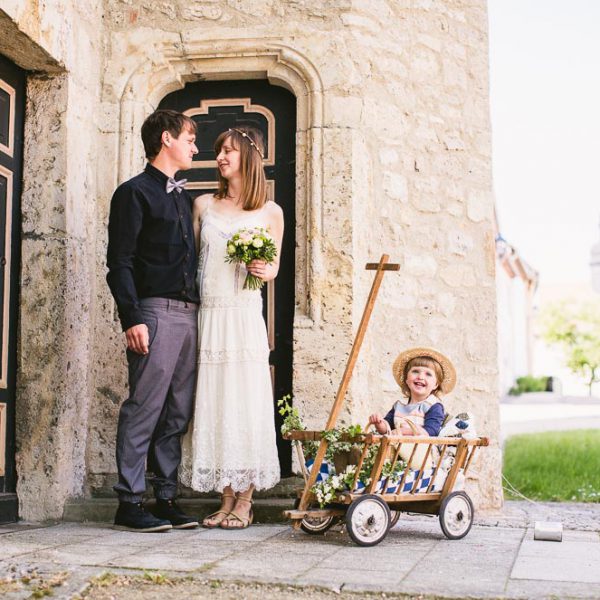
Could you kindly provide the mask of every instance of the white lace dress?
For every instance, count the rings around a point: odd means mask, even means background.
[[[225,263],[226,241],[242,227],[265,226],[261,219],[263,210],[249,212],[234,219],[227,219],[218,215],[210,205],[202,217],[198,278],[199,291],[201,300],[199,315],[199,356],[194,418],[183,443],[184,449],[180,475],[181,482],[197,491],[222,491],[224,487],[231,486],[235,492],[246,490],[252,483],[258,490],[272,487],[281,479],[275,433],[273,394],[268,360],[269,352],[266,328],[262,313],[261,291],[242,289],[247,272],[244,265]]]

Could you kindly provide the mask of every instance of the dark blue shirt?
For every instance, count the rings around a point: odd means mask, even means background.
[[[437,436],[441,430],[445,414],[443,406],[441,403],[437,402],[431,406],[425,415],[423,428],[427,431],[430,436]],[[390,429],[394,430],[394,407],[386,415],[384,418],[390,426]]]
[[[192,221],[192,198],[185,190],[181,192],[174,190],[167,194],[166,189],[167,175],[148,163],[144,172],[119,186],[112,197],[108,229],[107,280],[116,303],[123,330],[144,322],[139,303],[140,298],[159,297],[199,303],[196,281],[197,259]]]

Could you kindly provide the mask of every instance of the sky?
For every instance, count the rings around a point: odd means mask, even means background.
[[[600,0],[488,0],[490,51],[490,93],[492,128],[494,185],[500,232],[530,265],[540,272],[540,284],[590,282],[590,248],[600,240]]]

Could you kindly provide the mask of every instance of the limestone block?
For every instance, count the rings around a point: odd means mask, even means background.
[[[405,257],[403,267],[404,265],[404,274],[413,276],[417,278],[431,278],[435,276],[438,266],[436,259],[430,255],[422,255],[409,255]]]
[[[383,181],[383,190],[387,197],[393,200],[399,201],[401,203],[406,203],[408,200],[408,182],[406,177],[400,173],[385,171]]]
[[[362,98],[358,97],[330,95],[328,94],[325,109],[325,124],[329,126],[340,127],[352,127],[362,120],[362,113],[364,109]]]
[[[441,267],[440,272],[440,277],[448,286],[456,288],[459,287],[469,287],[474,286],[477,280],[472,265],[456,262]]]
[[[447,235],[448,245],[448,251],[459,256],[465,256],[470,253],[474,246],[474,242],[473,238],[462,231],[458,231],[449,231]]]
[[[490,192],[486,189],[473,189],[469,194],[467,200],[467,215],[470,220],[477,223],[486,220],[491,220],[491,213],[493,205],[491,201]]]

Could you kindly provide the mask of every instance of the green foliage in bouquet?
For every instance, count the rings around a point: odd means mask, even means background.
[[[266,229],[259,227],[254,228],[243,228],[236,232],[227,242],[227,253],[225,257],[225,262],[232,263],[242,263],[247,264],[254,260],[261,260],[271,264],[277,255],[277,248],[274,241]],[[258,277],[248,273],[242,288],[254,290],[262,288],[264,281]]]

